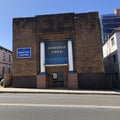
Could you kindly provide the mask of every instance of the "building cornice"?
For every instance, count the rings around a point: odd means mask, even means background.
[[[8,52],[12,53],[12,51],[11,51],[6,48],[2,46],[0,46],[0,49],[2,49]]]

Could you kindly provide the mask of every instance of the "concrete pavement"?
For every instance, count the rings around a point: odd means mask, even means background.
[[[64,89],[39,89],[25,88],[12,88],[6,87],[8,88],[0,87],[0,93],[37,93],[52,94],[91,94],[106,95],[120,95],[120,90],[113,90],[109,91],[97,90],[78,90]]]

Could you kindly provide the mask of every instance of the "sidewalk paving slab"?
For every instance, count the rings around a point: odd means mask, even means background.
[[[120,90],[113,90],[109,91],[105,90],[107,91],[99,90],[78,90],[64,89],[38,89],[24,88],[8,88],[0,87],[0,93],[35,93],[39,94],[37,93],[52,94],[84,94],[99,95],[120,95]]]

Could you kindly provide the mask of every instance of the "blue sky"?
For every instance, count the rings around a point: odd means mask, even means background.
[[[22,17],[30,17],[38,15],[47,14],[66,13],[70,12],[81,13],[87,12],[98,11],[99,13],[99,15],[113,13],[115,8],[120,8],[120,0],[0,0],[0,45],[10,50],[12,50],[12,20],[13,18]]]

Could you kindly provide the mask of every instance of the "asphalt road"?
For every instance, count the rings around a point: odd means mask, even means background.
[[[120,96],[110,95],[82,95],[62,94],[20,94],[16,93],[18,94],[0,94],[0,120],[120,120]]]

